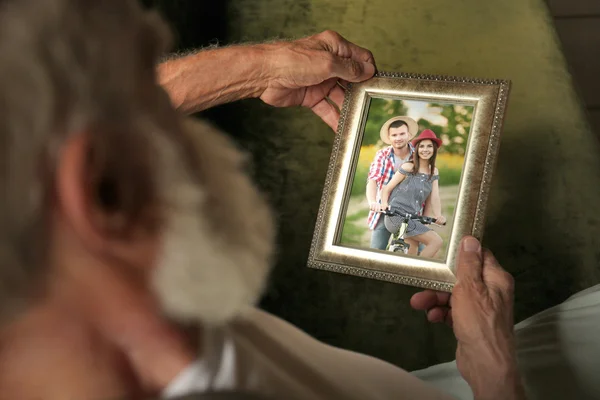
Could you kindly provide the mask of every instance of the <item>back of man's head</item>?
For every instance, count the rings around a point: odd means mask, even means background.
[[[166,48],[168,34],[157,15],[146,12],[133,0],[10,0],[0,3],[0,173],[0,319],[13,314],[31,298],[37,283],[40,290],[44,285],[50,248],[51,209],[57,200],[56,176],[64,143],[76,135],[85,135],[89,147],[86,161],[88,168],[82,184],[102,209],[119,215],[111,234],[125,236],[132,226],[153,225],[168,232],[161,268],[157,268],[154,282],[165,308],[180,317],[219,319],[233,315],[242,298],[245,302],[254,300],[263,283],[271,253],[270,240],[272,235],[268,210],[250,183],[239,171],[239,157],[228,142],[210,127],[184,124],[155,80],[155,65]],[[223,286],[234,288],[230,294],[222,293],[224,303],[218,304],[214,290],[209,298],[188,295],[201,290],[195,286],[199,281],[216,291]],[[239,197],[230,196],[233,184],[237,186]],[[157,208],[162,211],[149,218],[148,214]],[[237,247],[237,251],[227,253],[228,245]],[[203,260],[212,267],[204,270]],[[235,299],[228,308],[228,298]]]

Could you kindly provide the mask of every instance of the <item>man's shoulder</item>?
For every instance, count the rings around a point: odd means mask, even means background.
[[[375,158],[384,157],[386,157],[390,155],[391,150],[391,146],[388,146],[378,150],[375,154]]]
[[[298,396],[307,399],[314,397],[314,390],[319,390],[314,385],[314,377],[317,376],[326,383],[341,387],[352,387],[351,391],[356,393],[356,398],[366,398],[374,395],[379,398],[434,399],[447,399],[433,388],[428,387],[409,373],[387,362],[365,355],[338,348],[320,341],[283,319],[254,307],[228,329],[238,346],[242,346],[246,356],[257,355],[256,359],[248,364],[253,366],[254,373],[272,375],[268,377],[270,389],[284,393],[289,382],[279,382],[277,376],[292,376],[296,387],[307,389],[306,396]],[[389,384],[381,387],[381,379]],[[339,393],[339,398],[348,398]],[[339,368],[340,364],[346,367]]]

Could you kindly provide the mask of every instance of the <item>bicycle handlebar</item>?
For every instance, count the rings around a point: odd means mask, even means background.
[[[413,219],[418,220],[423,223],[426,224],[436,223],[436,219],[432,217],[422,216],[417,215],[408,213],[400,213],[399,211],[388,209],[384,210],[378,212],[390,216],[398,216],[403,217],[407,219]],[[444,224],[439,224],[442,225],[446,225],[446,223],[442,223]]]

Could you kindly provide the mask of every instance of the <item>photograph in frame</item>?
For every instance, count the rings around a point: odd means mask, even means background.
[[[379,73],[372,79],[348,87],[329,167],[309,258],[309,267],[450,292],[454,282],[454,261],[459,240],[466,234],[482,239],[487,196],[499,147],[500,136],[510,85],[509,81],[388,73]]]

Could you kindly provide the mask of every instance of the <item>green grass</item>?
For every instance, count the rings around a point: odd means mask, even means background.
[[[460,181],[462,170],[453,168],[454,169],[448,168],[438,168],[439,172],[440,180],[439,186],[447,186],[458,185]]]
[[[365,195],[368,175],[369,169],[359,164],[355,172],[353,184],[351,192],[351,196],[361,195]]]
[[[354,222],[360,220],[365,220],[365,222],[367,218],[369,213],[369,210],[362,210],[358,212],[357,212],[352,215],[351,215],[346,218],[346,222]]]
[[[348,245],[362,245],[362,238],[365,233],[366,228],[366,221],[368,216],[369,210],[361,210],[349,216],[345,220],[344,225],[342,231],[341,243]],[[364,221],[364,227],[359,226],[356,222],[360,220]]]

